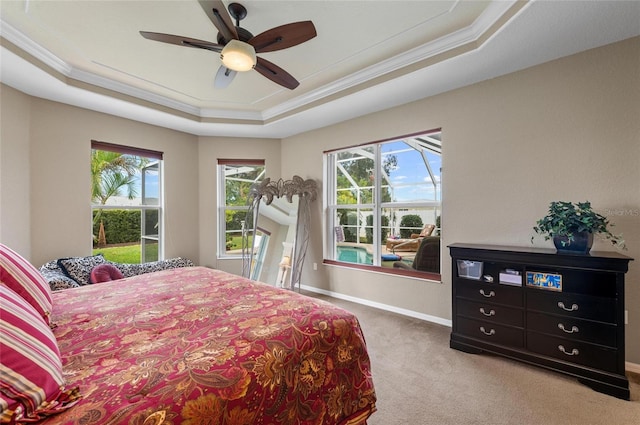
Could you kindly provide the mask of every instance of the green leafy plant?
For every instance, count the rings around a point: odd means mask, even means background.
[[[622,235],[615,235],[609,229],[614,226],[607,218],[593,210],[589,201],[575,203],[560,201],[555,201],[550,204],[547,215],[541,219],[537,221],[533,229],[537,234],[544,235],[545,240],[549,240],[555,236],[565,237],[569,243],[574,241],[576,234],[584,232],[591,233],[610,241],[613,245],[623,249],[626,249]],[[531,239],[532,244],[535,234]]]
[[[389,217],[382,214],[381,218],[380,235],[380,240],[382,244],[386,241],[389,229]],[[366,239],[365,243],[372,244],[373,242],[373,215],[368,215],[366,218],[366,222],[367,224],[365,229]]]
[[[402,217],[400,224],[400,238],[410,238],[412,233],[419,233],[423,226],[422,218],[418,215],[414,214],[407,214]]]

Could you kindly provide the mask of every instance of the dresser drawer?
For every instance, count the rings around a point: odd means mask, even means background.
[[[526,348],[533,352],[581,365],[611,372],[621,372],[617,370],[617,361],[618,355],[617,350],[583,342],[576,341],[540,334],[536,332],[527,331],[527,341]]]
[[[524,332],[522,328],[516,328],[478,320],[473,320],[458,316],[457,319],[457,331],[462,335],[484,341],[490,343],[504,345],[514,347],[524,347]]]
[[[524,312],[522,309],[512,308],[487,302],[476,302],[463,299],[457,299],[457,315],[469,318],[482,320],[488,322],[523,327],[524,323]]]
[[[615,323],[616,319],[616,298],[596,297],[570,293],[558,293],[537,289],[529,289],[527,292],[527,310],[587,319],[610,323]]]
[[[562,316],[550,315],[532,312],[527,312],[527,329],[560,337],[575,341],[580,341],[589,342],[612,347],[617,347],[617,328],[615,325],[578,319]]]
[[[493,303],[504,304],[516,307],[523,307],[523,292],[522,288],[511,287],[506,285],[482,283],[483,282],[470,282],[458,280],[456,284],[457,297],[461,297],[476,301],[485,301]]]

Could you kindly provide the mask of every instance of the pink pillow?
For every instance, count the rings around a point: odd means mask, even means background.
[[[0,281],[24,298],[28,303],[32,305],[44,320],[46,324],[50,324],[50,320],[49,316],[52,309],[52,300],[51,289],[46,281],[39,271],[19,254],[3,244],[0,244]]]
[[[118,268],[111,264],[102,264],[97,266],[96,266],[91,270],[90,277],[90,282],[93,283],[108,282],[106,281],[116,280],[124,278],[123,274]]]
[[[0,351],[2,355],[0,366],[0,409],[0,417],[4,421],[20,420],[33,421],[66,409],[79,397],[77,390],[65,390],[60,354],[56,339],[48,325],[43,322],[38,313],[26,300],[5,285],[0,285],[0,299],[2,306],[2,314],[0,318]]]

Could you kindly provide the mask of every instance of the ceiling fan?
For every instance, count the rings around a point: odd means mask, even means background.
[[[247,11],[245,7],[238,3],[229,3],[228,14],[222,0],[200,0],[199,3],[213,24],[219,30],[216,43],[175,35],[154,32],[140,31],[141,36],[151,40],[182,46],[208,50],[220,53],[222,64],[218,70],[214,82],[214,88],[224,88],[229,85],[237,73],[254,69],[270,80],[291,90],[297,87],[299,83],[292,75],[276,65],[260,57],[256,57],[256,53],[263,53],[285,49],[302,43],[309,40],[317,35],[315,27],[311,21],[296,22],[276,27],[254,36],[247,30],[240,26],[240,21],[246,17]],[[232,22],[231,17],[235,18],[236,24]]]

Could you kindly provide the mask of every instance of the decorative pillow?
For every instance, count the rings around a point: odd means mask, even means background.
[[[66,275],[75,281],[80,285],[85,285],[90,284],[90,274],[94,267],[98,265],[107,263],[102,254],[97,254],[99,255],[84,257],[78,257],[62,258],[57,261],[58,265]]]
[[[37,269],[16,252],[4,245],[0,243],[0,281],[24,298],[40,315],[45,320],[46,324],[50,323],[49,315],[52,309],[52,302],[51,289],[46,281]]]
[[[122,272],[125,277],[129,277],[152,272],[183,267],[191,267],[195,264],[191,260],[179,257],[138,264],[114,263]]]
[[[65,391],[60,354],[55,337],[49,327],[40,317],[37,311],[18,294],[5,285],[0,285],[0,298],[2,306],[2,314],[0,318],[0,351],[2,355],[0,366],[0,392],[2,393],[0,419],[10,421],[34,421],[67,409],[79,398],[77,389]]]
[[[80,285],[74,280],[68,277],[57,265],[57,260],[53,260],[41,266],[39,270],[42,275],[47,282],[52,291],[56,291],[69,288],[80,287]]]
[[[102,264],[93,268],[90,275],[90,283],[98,283],[121,279],[125,277],[118,268],[112,264]]]

